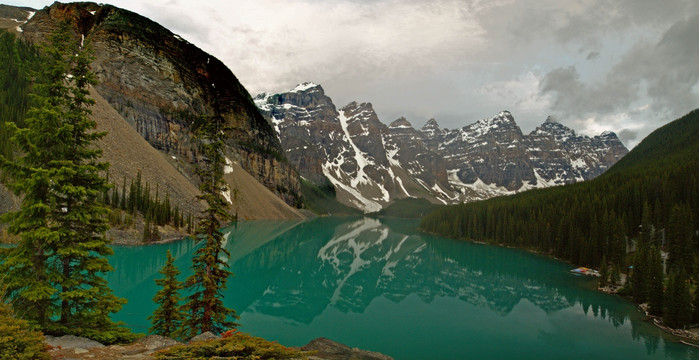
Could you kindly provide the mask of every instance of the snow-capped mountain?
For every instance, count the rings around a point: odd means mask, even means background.
[[[628,152],[613,132],[607,132],[595,137],[580,136],[566,126],[549,119],[528,135],[523,134],[510,112],[504,111],[491,118],[483,119],[455,130],[444,129],[432,118],[418,131],[403,117],[387,125],[379,120],[370,103],[351,103],[338,110],[319,84],[305,83],[286,93],[257,95],[255,102],[261,111],[271,122],[278,134],[289,161],[298,168],[301,175],[317,184],[333,184],[339,201],[367,212],[377,211],[398,198],[417,197],[444,204],[483,199],[535,188],[547,187],[591,179],[603,172]]]

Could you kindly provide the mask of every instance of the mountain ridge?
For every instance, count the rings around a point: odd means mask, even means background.
[[[571,129],[549,118],[529,134],[524,134],[509,111],[504,110],[492,117],[482,119],[453,130],[441,128],[435,119],[430,119],[419,129],[414,128],[406,118],[399,118],[386,125],[378,117],[371,103],[352,102],[338,109],[319,84],[303,83],[288,92],[276,94],[261,94],[255,97],[255,104],[274,127],[291,163],[297,167],[302,176],[318,184],[332,183],[336,188],[339,201],[367,212],[378,211],[396,199],[416,197],[444,204],[483,199],[532,189],[588,180],[600,174],[629,152],[612,131],[592,137],[578,135]]]

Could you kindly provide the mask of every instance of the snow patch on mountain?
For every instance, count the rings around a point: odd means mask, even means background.
[[[319,85],[311,82],[305,82],[303,83],[298,85],[293,89],[289,92],[294,93],[306,91],[310,89],[314,88],[318,86]]]

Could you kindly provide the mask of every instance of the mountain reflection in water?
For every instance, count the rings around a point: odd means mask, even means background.
[[[521,358],[561,357],[572,358],[607,357],[632,359],[653,358],[691,359],[699,356],[695,349],[669,341],[658,329],[642,321],[634,307],[621,299],[594,291],[594,280],[571,275],[567,264],[524,251],[434,237],[417,231],[415,220],[327,217],[302,222],[286,221],[245,221],[226,229],[230,268],[236,275],[229,280],[225,296],[227,305],[235,308],[240,316],[241,330],[289,345],[302,345],[316,337],[325,336],[358,347],[386,353],[397,358],[462,358],[465,352],[476,358],[516,357]],[[117,270],[109,279],[116,292],[130,301],[116,319],[125,321],[138,331],[145,331],[149,325],[145,319],[156,306],[149,301],[155,292],[154,280],[165,261],[164,251],[169,248],[177,258],[176,264],[183,272],[183,278],[188,275],[195,243],[190,240],[152,247],[117,247],[112,263]]]

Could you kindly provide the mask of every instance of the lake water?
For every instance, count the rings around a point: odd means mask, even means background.
[[[594,291],[595,280],[569,274],[570,265],[524,251],[458,241],[427,235],[416,231],[417,221],[329,217],[300,222],[282,221],[249,221],[226,229],[230,268],[236,275],[228,281],[224,302],[238,312],[242,331],[290,346],[300,346],[317,337],[325,337],[356,347],[380,352],[402,359],[699,359],[699,350],[679,343],[645,321],[632,304],[620,298]],[[129,302],[116,317],[138,332],[146,332],[150,324],[145,318],[156,308],[151,300],[157,289],[154,282],[165,261],[166,250],[170,248],[184,277],[190,273],[191,257],[196,245],[193,240],[143,247],[115,247],[115,254],[110,261],[116,270],[107,277],[117,295],[127,298]]]

